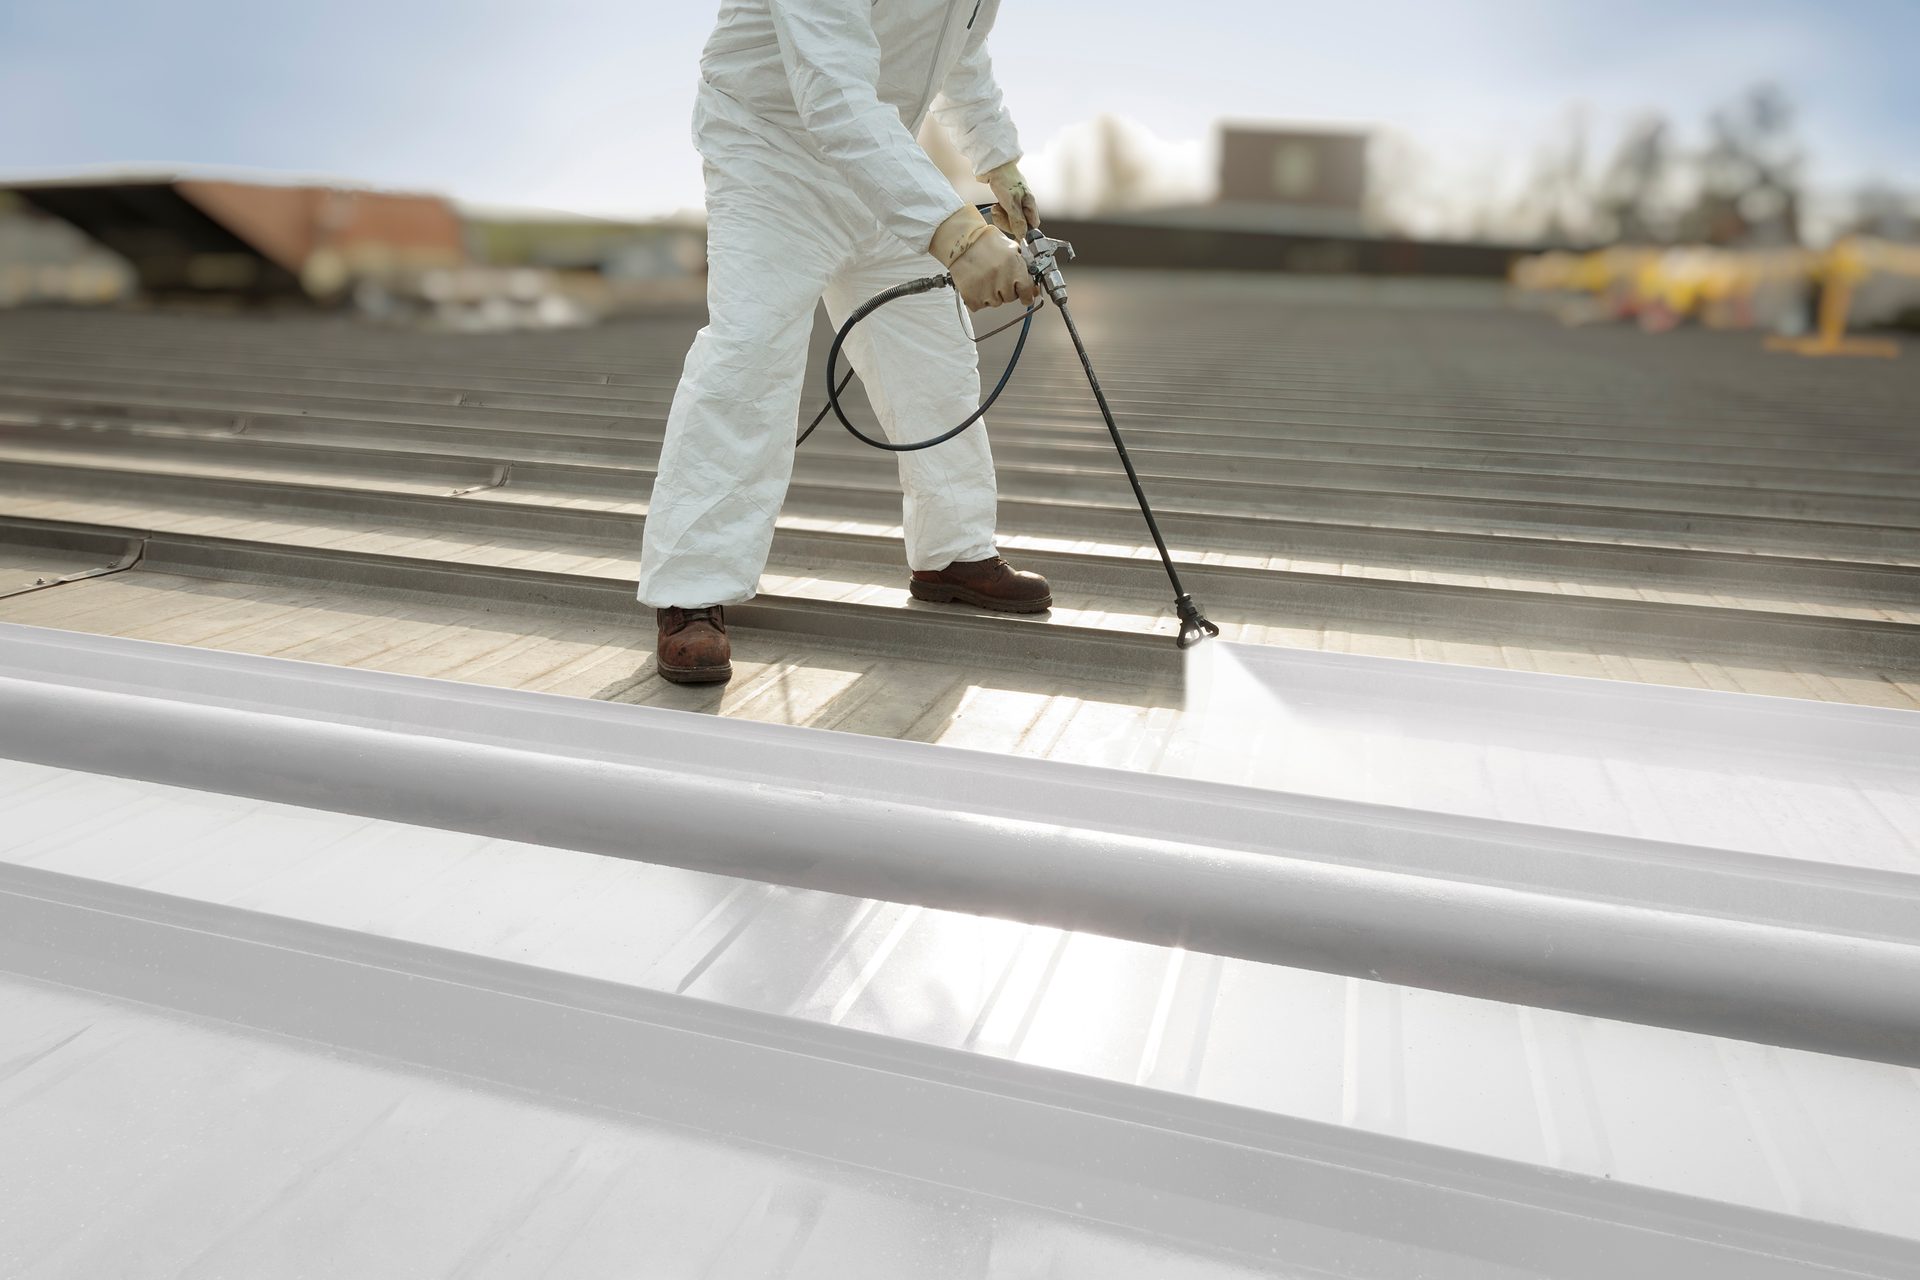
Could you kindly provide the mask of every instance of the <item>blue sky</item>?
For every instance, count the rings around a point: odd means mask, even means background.
[[[389,0],[306,4],[195,0],[156,4],[10,0],[0,7],[0,175],[115,164],[247,166],[446,191],[468,199],[620,213],[660,212],[699,204],[699,169],[686,137],[695,59],[717,8],[716,0]],[[1383,0],[1354,4],[1242,0],[1183,6],[1086,0],[1004,0],[995,63],[1030,150],[1102,112],[1128,116],[1167,140],[1199,142],[1219,118],[1370,123],[1396,131],[1460,180],[1523,160],[1576,103],[1603,133],[1641,111],[1661,109],[1690,129],[1717,100],[1762,77],[1793,91],[1821,186],[1842,188],[1872,174],[1920,189],[1920,0],[1614,0]]]

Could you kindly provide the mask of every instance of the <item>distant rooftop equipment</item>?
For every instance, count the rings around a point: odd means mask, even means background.
[[[64,220],[129,261],[143,291],[150,294],[333,298],[342,295],[354,280],[393,272],[463,265],[468,259],[463,222],[447,200],[436,196],[335,188],[162,177],[62,180],[17,184],[11,188],[30,204]]]

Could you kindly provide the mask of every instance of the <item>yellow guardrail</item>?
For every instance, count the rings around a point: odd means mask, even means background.
[[[1520,293],[1564,301],[1561,314],[1569,320],[1629,320],[1652,332],[1664,332],[1688,321],[1722,329],[1785,329],[1805,322],[1809,302],[1814,300],[1813,331],[1805,335],[1776,334],[1767,340],[1768,349],[1812,356],[1897,356],[1900,344],[1890,339],[1849,334],[1863,310],[1890,314],[1905,307],[1920,309],[1920,247],[1850,236],[1821,251],[1792,248],[1748,250],[1695,246],[1664,248],[1621,246],[1587,252],[1550,252],[1519,259],[1510,280]]]

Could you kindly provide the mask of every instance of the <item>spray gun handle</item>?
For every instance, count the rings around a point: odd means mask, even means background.
[[[1057,262],[1073,260],[1074,252],[1070,243],[1048,237],[1037,227],[1029,227],[1024,242],[1019,243],[1020,250],[1036,280],[1057,306],[1066,300],[1066,286]],[[975,206],[985,220],[991,223],[998,208],[996,203],[983,203]]]

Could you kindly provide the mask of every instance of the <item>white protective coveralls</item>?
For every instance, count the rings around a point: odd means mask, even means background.
[[[985,42],[1000,0],[725,0],[702,59],[693,138],[704,160],[708,220],[709,322],[692,344],[671,409],[646,524],[638,596],[646,606],[693,608],[742,602],[755,593],[790,477],[813,310],[823,294],[836,325],[861,302],[888,287],[941,270],[927,249],[935,229],[965,204],[914,136],[931,110],[980,174],[1019,158],[1019,144],[991,72]],[[904,442],[937,434],[971,414],[980,399],[975,349],[949,290],[897,300],[856,330],[845,347],[889,438]],[[930,450],[898,454],[907,562],[914,570],[994,555],[995,479],[983,423]]]

